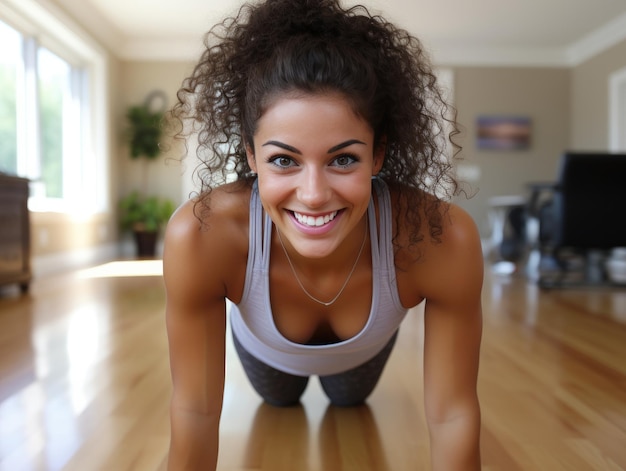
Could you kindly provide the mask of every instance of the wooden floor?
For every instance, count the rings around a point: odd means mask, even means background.
[[[164,296],[157,261],[112,264],[36,282],[26,297],[9,288],[0,297],[0,469],[9,471],[38,470],[164,471],[168,444],[168,402],[170,388],[164,316]],[[626,290],[589,289],[542,292],[521,278],[491,277],[484,289],[484,336],[479,386],[483,415],[482,451],[484,471],[626,470]],[[410,312],[383,377],[367,406],[353,409],[330,408],[316,380],[310,383],[301,407],[280,410],[262,404],[249,387],[230,343],[221,437],[220,471],[383,471],[428,470],[429,450],[422,403],[421,368],[422,323],[419,311]],[[136,271],[134,276],[117,276],[120,269]],[[141,276],[143,268],[153,270],[152,276]]]

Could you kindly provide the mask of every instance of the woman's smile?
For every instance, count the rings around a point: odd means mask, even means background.
[[[297,219],[299,223],[307,226],[318,227],[325,225],[332,221],[338,213],[338,211],[334,211],[330,213],[324,215],[312,216],[299,213],[294,211],[293,213],[295,218]]]
[[[318,237],[332,231],[339,221],[344,210],[340,211],[335,211],[321,215],[314,216],[310,215],[305,215],[295,212],[290,212],[294,221],[294,226],[303,234]]]

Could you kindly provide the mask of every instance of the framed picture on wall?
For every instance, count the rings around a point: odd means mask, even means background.
[[[531,121],[529,117],[519,116],[479,116],[477,119],[477,148],[487,150],[524,150],[530,148],[531,138]]]

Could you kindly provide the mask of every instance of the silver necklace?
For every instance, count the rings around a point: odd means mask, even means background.
[[[285,247],[279,230],[276,227],[276,230],[279,240],[287,259],[295,278],[303,292],[312,300],[327,307],[333,304],[340,296],[342,294],[355,270],[365,245],[368,229],[368,216],[366,212],[366,227],[364,233],[364,237],[356,259],[344,283],[339,291],[332,300],[325,302],[316,298],[308,292],[299,278],[292,262]]]

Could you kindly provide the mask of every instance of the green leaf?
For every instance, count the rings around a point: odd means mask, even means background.
[[[133,192],[120,200],[119,204],[120,214],[120,223],[123,230],[143,230],[153,232],[158,231],[169,219],[173,213],[175,208],[174,203],[168,199],[155,196],[143,197],[137,192]]]

